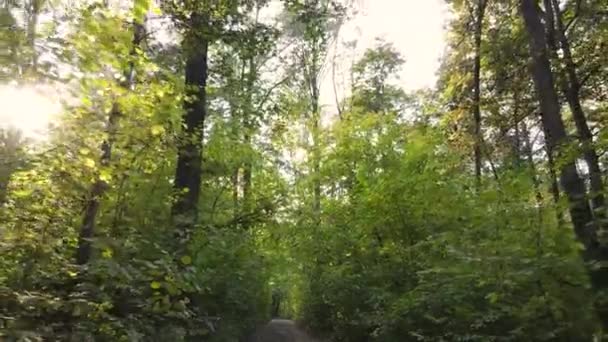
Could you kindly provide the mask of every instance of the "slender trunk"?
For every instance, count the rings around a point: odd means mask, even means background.
[[[523,147],[534,189],[536,205],[537,207],[538,222],[536,234],[536,241],[537,257],[541,257],[543,252],[542,245],[543,234],[542,236],[543,221],[544,223],[543,216],[544,199],[541,190],[539,178],[534,160],[533,147],[532,141],[530,139],[530,132],[524,120],[521,124],[522,128],[521,129],[525,146]],[[543,288],[539,280],[539,287]],[[517,127],[519,127],[518,123]]]
[[[247,81],[247,93],[245,107],[245,114],[243,119],[244,137],[244,142],[250,149],[252,144],[253,124],[253,108],[254,110],[253,101],[253,95],[257,71],[257,68],[255,62],[254,57],[250,57],[249,62],[249,73]],[[243,198],[244,208],[247,213],[250,209],[250,204],[252,173],[252,167],[251,156],[248,156],[244,164],[243,177]]]
[[[191,232],[198,218],[198,207],[201,185],[202,155],[204,122],[206,115],[206,87],[208,71],[207,59],[209,41],[199,32],[204,32],[208,25],[206,17],[199,13],[191,15],[189,32],[185,36],[183,43],[183,49],[186,55],[185,75],[186,97],[183,104],[184,112],[182,119],[184,129],[178,150],[177,164],[175,174],[174,188],[177,192],[176,199],[172,208],[172,219],[176,228],[175,235],[181,245],[189,240]]]
[[[81,265],[87,264],[91,257],[92,251],[91,239],[94,237],[96,220],[100,205],[100,200],[107,188],[107,183],[98,176],[97,179],[91,187],[85,207],[83,218],[79,234],[79,240],[76,258],[76,262]],[[115,102],[107,120],[106,127],[107,139],[101,143],[101,149],[100,164],[105,167],[109,165],[111,160],[113,146],[119,118],[121,114],[118,104]],[[135,23],[133,30],[132,48],[131,49],[130,58],[135,58],[137,54],[137,50],[144,38],[145,34],[145,27],[141,24]],[[124,71],[125,80],[121,85],[125,90],[129,90],[133,87],[135,70],[134,62],[129,60],[128,69]]]
[[[561,196],[559,186],[558,176],[557,175],[555,162],[553,156],[553,152],[549,148],[547,143],[545,140],[545,151],[546,149],[548,168],[549,172],[550,190],[553,200],[555,207],[556,216],[558,227],[563,227],[565,222],[563,213],[559,205],[560,200]]]
[[[254,115],[257,115],[257,109],[253,104],[253,97],[255,84],[258,74],[258,67],[256,63],[255,55],[250,55],[248,61],[248,75],[246,87],[247,92],[246,97],[244,116],[243,115],[244,142],[248,148],[252,149],[252,136],[254,133]],[[248,155],[243,166],[243,204],[244,212],[248,214],[251,212],[251,195],[253,164],[251,155]],[[255,24],[259,23],[260,7],[256,7],[255,20]],[[249,225],[246,223],[244,228],[248,228]]]
[[[243,196],[244,208],[249,211],[250,207],[251,187],[252,177],[252,163],[249,161],[247,161],[244,166],[243,179]],[[250,143],[251,141],[250,135],[245,135],[245,141]]]
[[[526,136],[527,132],[527,127],[523,121],[519,119],[520,113],[520,93],[516,90],[513,96],[513,112],[512,116],[515,120],[514,137],[514,141],[512,144],[513,154],[511,162],[513,163],[515,167],[519,169],[525,156],[526,141],[530,137]],[[524,155],[522,158],[522,153],[524,153]]]
[[[338,94],[338,91],[336,83],[336,70],[337,46],[337,42],[338,40],[336,36],[336,45],[334,49],[333,57],[332,62],[332,86],[334,95],[334,99],[336,106],[338,117],[339,117],[341,121],[343,117],[343,111]]]
[[[560,146],[568,141],[563,121],[561,117],[558,99],[554,86],[553,76],[546,47],[547,43],[545,38],[544,29],[534,0],[521,0],[521,10],[525,25],[528,32],[530,52],[532,59],[532,74],[540,104],[542,121],[547,137],[547,143],[551,153],[557,152],[559,158]],[[560,182],[567,196],[570,207],[570,214],[577,237],[586,246],[583,255],[584,259],[589,262],[605,262],[608,258],[608,252],[598,241],[593,225],[593,217],[592,212],[585,198],[585,185],[578,173],[574,161],[565,161],[560,167]],[[604,268],[590,267],[589,271],[594,289],[599,292],[608,287],[608,269]],[[608,311],[605,306],[598,301],[597,312],[604,328],[608,328]]]
[[[580,101],[580,84],[576,70],[576,65],[572,56],[570,45],[565,33],[565,28],[562,19],[557,0],[550,0],[554,11],[547,11],[555,15],[556,28],[554,31],[560,44],[563,54],[563,60],[567,77],[562,88],[571,110],[579,138],[583,148],[583,155],[589,169],[591,200],[593,206],[593,210],[600,225],[603,225],[602,221],[606,218],[604,192],[604,187],[598,154],[593,146],[593,135],[587,123],[587,119]]]
[[[513,151],[515,166],[519,168],[521,165],[521,149],[522,151],[521,142],[521,134],[519,124],[515,124],[514,140],[515,138],[514,144]]]
[[[320,159],[320,133],[319,135],[320,123],[319,93],[318,76],[319,71],[318,60],[317,42],[313,40],[312,45],[313,46],[311,55],[312,57],[309,79],[309,83],[311,99],[312,139],[312,164],[313,186],[313,214],[314,218],[317,222],[320,220],[321,204]]]
[[[316,83],[316,77],[313,77],[314,82],[312,104],[312,129],[313,151],[312,159],[313,165],[313,213],[317,221],[320,217],[321,206],[320,204],[321,198],[320,165],[320,145],[319,138],[320,140],[319,128],[320,124],[319,101],[318,89]]]
[[[534,188],[535,192],[535,198],[540,211],[543,204],[543,197],[542,193],[540,189],[540,183],[536,167],[534,160],[533,149],[533,145],[530,139],[530,134],[528,128],[524,120],[521,124],[521,130],[523,138],[524,146],[524,153],[529,167]]]
[[[483,24],[483,19],[487,0],[478,0],[476,8],[475,21],[474,44],[475,44],[474,67],[473,115],[474,119],[474,146],[475,174],[478,191],[481,185],[482,165],[482,157],[481,146],[482,142],[481,131],[481,113],[480,109],[481,93],[481,82],[480,78],[481,70],[481,48]]]
[[[239,173],[240,169],[239,167],[235,167],[231,176],[232,189],[233,211],[233,216],[236,218],[239,214],[239,209],[240,211],[239,204]]]

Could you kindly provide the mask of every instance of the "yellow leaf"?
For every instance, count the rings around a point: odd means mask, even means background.
[[[94,160],[90,158],[85,158],[84,161],[84,165],[89,168],[94,168],[96,164]]]
[[[155,125],[151,127],[151,131],[152,135],[157,136],[163,134],[165,131],[164,127],[161,125]]]
[[[99,175],[100,180],[105,181],[103,182],[108,182],[112,179],[111,174],[109,170],[105,169],[100,171],[100,177]]]
[[[152,281],[154,282],[151,282],[150,287],[153,289],[160,289],[161,285],[161,283],[156,281]]]
[[[192,263],[192,261],[191,257],[186,255],[187,256],[182,256],[180,259],[180,260],[184,265],[188,265]]]
[[[160,7],[156,6],[155,5],[152,9],[152,13],[155,15],[162,15],[162,11]]]
[[[12,193],[14,197],[21,198],[26,197],[32,194],[33,191],[30,189],[19,189],[21,190],[16,190]]]

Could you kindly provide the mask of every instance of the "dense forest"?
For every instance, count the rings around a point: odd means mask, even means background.
[[[348,53],[356,43],[340,39],[341,29],[364,4],[374,7],[374,0],[0,0],[0,83],[16,88],[44,84],[60,93],[62,112],[44,139],[30,139],[17,129],[2,125],[0,132],[0,341],[243,341],[274,317],[289,319],[320,341],[600,341],[608,328],[608,211],[606,199],[608,152],[608,0],[444,0],[450,14],[446,26],[446,44],[434,88],[407,92],[398,77],[406,60],[391,42],[380,39],[365,53],[334,55],[338,45]],[[321,83],[331,78],[336,102],[329,107],[321,102]],[[349,66],[336,78],[336,62]],[[337,82],[345,94],[338,96]]]

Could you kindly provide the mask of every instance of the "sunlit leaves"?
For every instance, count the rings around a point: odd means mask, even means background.
[[[140,24],[143,24],[145,17],[147,14],[149,10],[151,5],[151,1],[149,0],[134,0],[133,5],[133,17],[134,21]]]

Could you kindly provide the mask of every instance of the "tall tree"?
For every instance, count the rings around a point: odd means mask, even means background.
[[[100,206],[101,198],[106,191],[108,185],[105,179],[98,174],[97,177],[90,189],[85,206],[79,237],[78,248],[76,258],[77,263],[82,265],[86,264],[90,260],[92,252],[92,240],[94,236],[97,216]],[[140,46],[145,36],[145,32],[143,18],[136,15],[133,19],[132,28],[133,35],[131,43],[130,54],[123,73],[123,80],[119,85],[127,92],[131,91],[135,81],[135,60],[140,52]],[[113,146],[122,110],[119,103],[114,102],[107,118],[106,127],[106,138],[101,144],[101,153],[99,159],[99,163],[101,167],[107,167],[111,164]],[[133,13],[142,13],[137,1]]]
[[[473,97],[474,136],[474,148],[475,170],[476,179],[478,188],[480,187],[482,166],[482,143],[483,139],[481,127],[482,123],[481,114],[481,53],[483,26],[485,12],[488,0],[477,0],[474,6],[475,10],[474,21],[474,48]]]
[[[566,76],[562,82],[561,88],[568,103],[582,147],[583,155],[589,169],[590,187],[590,195],[593,208],[593,213],[597,218],[599,224],[604,224],[603,222],[606,218],[606,210],[604,196],[604,187],[598,154],[594,146],[593,135],[589,127],[587,117],[585,113],[581,102],[580,95],[581,86],[577,71],[577,67],[572,54],[570,42],[566,34],[566,27],[563,21],[563,14],[560,8],[557,0],[546,0],[545,5],[547,16],[547,26],[555,26],[548,29],[549,35],[554,35],[550,39],[550,44],[556,51],[557,47],[555,41],[559,42],[562,51],[561,58]]]
[[[549,151],[551,155],[555,153],[560,161],[560,182],[566,194],[570,207],[570,214],[576,235],[584,245],[584,258],[589,262],[605,262],[608,258],[608,251],[603,242],[597,234],[591,209],[586,200],[585,184],[579,175],[574,161],[563,155],[564,145],[568,143],[568,139],[560,111],[559,101],[555,88],[547,47],[545,32],[537,5],[534,0],[521,0],[520,7],[529,39],[530,54],[532,58],[531,68],[541,111],[541,118]],[[608,286],[608,270],[604,267],[590,267],[591,282],[597,291],[604,291]],[[608,311],[603,303],[599,303],[598,314],[604,328],[608,328]],[[565,157],[569,159],[560,160]]]
[[[321,178],[320,174],[321,162],[321,121],[320,88],[322,80],[322,71],[325,66],[328,48],[342,22],[345,11],[344,7],[336,0],[285,0],[286,11],[289,18],[288,27],[289,33],[299,40],[295,53],[296,61],[294,67],[302,71],[302,86],[306,93],[306,98],[308,106],[308,111],[306,119],[309,130],[311,143],[309,147],[312,181],[312,208],[313,214],[318,221],[321,211]]]
[[[347,100],[351,105],[365,110],[382,114],[386,114],[392,112],[402,113],[403,111],[407,96],[403,90],[394,84],[398,78],[398,74],[405,61],[392,44],[381,41],[379,41],[376,47],[368,49],[364,52],[363,57],[354,64],[352,70],[354,79],[351,98]]]
[[[184,100],[183,130],[179,147],[174,185],[177,192],[177,197],[172,209],[172,215],[176,225],[178,238],[182,241],[187,241],[191,230],[198,217],[198,206],[201,184],[202,151],[204,123],[206,115],[206,88],[208,73],[208,67],[207,63],[209,42],[209,13],[204,9],[194,9],[190,15],[188,22],[188,28],[184,35],[182,46],[185,58],[185,76],[186,96]]]

